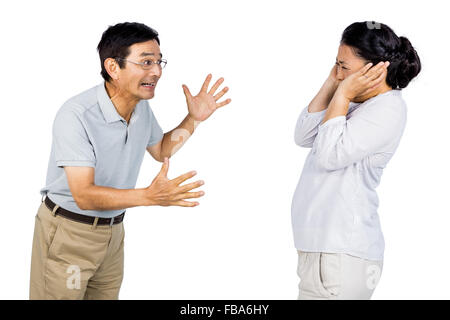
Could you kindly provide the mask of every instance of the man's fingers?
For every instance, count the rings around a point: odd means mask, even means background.
[[[159,173],[159,176],[166,177],[167,179],[167,175],[169,167],[169,160],[166,156],[164,159],[164,162],[161,169]]]
[[[219,108],[224,106],[230,103],[231,101],[231,99],[228,99],[224,101],[217,104],[216,103],[217,108]]]
[[[196,198],[202,197],[205,194],[204,191],[200,191],[196,192],[190,192],[182,193],[176,196],[174,200],[180,200]]]
[[[199,205],[199,202],[193,202],[181,200],[175,202],[171,205],[186,207],[194,207]]]
[[[188,97],[188,99],[192,98],[192,96],[190,92],[190,91],[187,86],[183,84],[182,86],[184,93],[187,99]]]
[[[201,92],[205,92],[206,93],[210,83],[212,76],[211,74],[208,74],[202,86],[201,91]]]
[[[195,171],[193,171],[183,174],[176,178],[172,180],[176,185],[178,185],[191,178],[197,174]]]
[[[227,91],[228,93],[229,88],[227,87],[226,87],[222,89],[219,93],[214,96],[215,101],[216,101],[222,97]]]
[[[222,83],[223,83],[224,79],[224,77],[223,79],[222,77],[218,79],[212,87],[209,92],[209,94],[214,95],[215,92]]]
[[[199,181],[193,182],[185,185],[179,186],[179,192],[183,193],[199,187],[203,185],[204,183],[204,181],[200,180]]]

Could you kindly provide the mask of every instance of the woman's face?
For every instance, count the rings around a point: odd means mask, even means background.
[[[341,81],[359,70],[366,65],[368,61],[356,55],[352,47],[341,43],[338,50],[338,54],[336,60],[336,79]],[[370,98],[388,90],[393,89],[386,84],[386,80],[384,80],[380,87],[375,90],[364,95],[355,97],[352,101],[355,102],[362,102]]]
[[[349,45],[341,44],[338,50],[338,54],[336,58],[337,71],[336,78],[341,81],[353,73],[357,71],[367,64],[365,60],[355,54],[353,50]]]

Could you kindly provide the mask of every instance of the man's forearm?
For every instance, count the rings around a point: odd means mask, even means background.
[[[161,158],[163,159],[166,157],[170,158],[174,154],[180,149],[193,133],[200,122],[195,120],[188,114],[180,124],[180,125],[168,132],[164,134],[161,147]]]
[[[150,205],[149,201],[145,196],[144,189],[119,189],[108,187],[94,185],[85,189],[76,201],[81,210],[117,210],[129,208],[137,206]]]

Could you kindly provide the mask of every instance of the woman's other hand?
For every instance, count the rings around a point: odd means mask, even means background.
[[[330,72],[328,77],[325,82],[323,86],[324,88],[328,93],[328,95],[331,95],[331,98],[333,96],[341,81],[337,79],[337,66],[338,65],[334,64]]]
[[[340,82],[337,77],[337,66],[335,63],[332,68],[326,81],[331,85],[336,86],[336,89],[339,84]]]

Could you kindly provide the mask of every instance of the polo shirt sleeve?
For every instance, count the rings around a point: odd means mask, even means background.
[[[324,117],[327,109],[317,112],[308,112],[308,105],[302,111],[297,121],[295,129],[294,138],[295,143],[301,147],[310,148],[312,147],[314,141],[318,131],[318,126]]]
[[[147,148],[158,143],[163,137],[163,131],[153,113],[152,109],[148,106],[149,113],[149,117],[150,133],[151,131],[149,140],[147,144]]]
[[[96,160],[94,150],[80,116],[75,107],[70,105],[65,105],[58,111],[53,124],[53,144],[55,160],[58,167],[69,166],[80,166],[95,167]]]
[[[360,161],[367,157],[376,153],[383,152],[391,144],[398,140],[404,129],[406,122],[406,109],[403,105],[385,100],[368,105],[356,115],[348,119],[344,116],[338,116],[328,120],[324,123],[319,125],[317,136],[314,143],[313,150],[316,156],[318,166],[326,170],[338,170]]]

